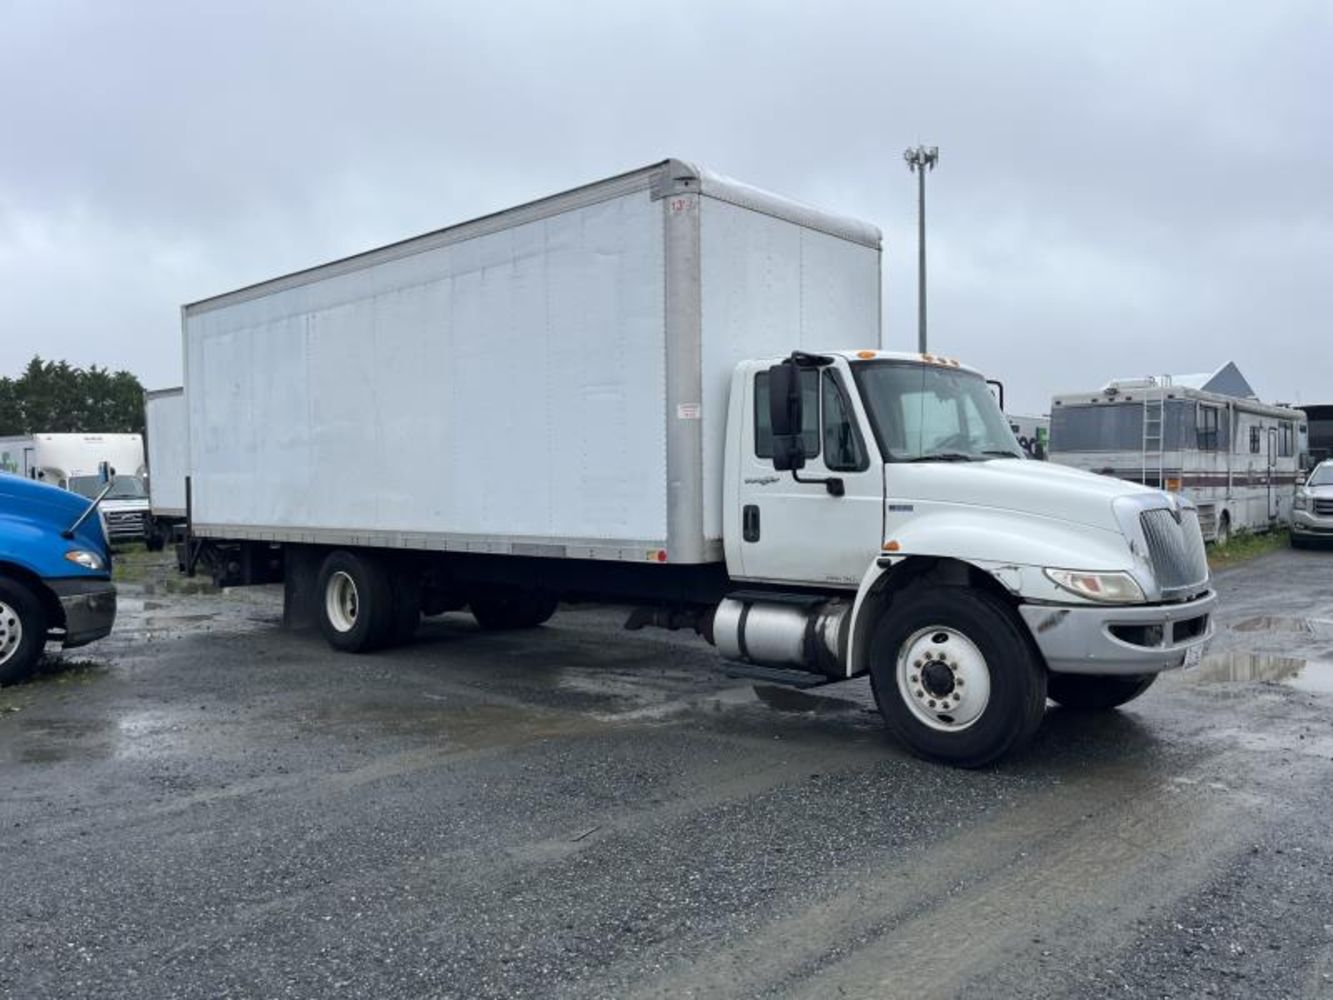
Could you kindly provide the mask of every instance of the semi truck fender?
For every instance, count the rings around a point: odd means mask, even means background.
[[[1120,532],[995,509],[946,507],[921,514],[892,532],[885,546],[897,545],[876,558],[863,575],[851,612],[845,668],[848,677],[868,672],[870,639],[875,625],[897,590],[915,580],[927,578],[937,583],[985,588],[1014,601],[1018,595],[1068,601],[1069,595],[1060,593],[1041,571],[1047,567],[1100,571],[1132,571],[1134,561]]]

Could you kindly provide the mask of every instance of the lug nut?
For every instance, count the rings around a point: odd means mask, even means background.
[[[937,707],[936,700],[930,699],[928,703],[929,707],[933,708]]]

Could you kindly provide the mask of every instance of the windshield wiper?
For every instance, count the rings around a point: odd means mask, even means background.
[[[1020,455],[1014,452],[1006,450],[984,450],[982,454],[991,456],[1017,459],[1021,457]]]
[[[931,461],[968,462],[975,460],[974,456],[958,452],[943,452],[919,456],[906,460],[910,463],[915,463]]]

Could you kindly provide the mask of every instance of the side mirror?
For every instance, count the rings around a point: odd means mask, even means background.
[[[998,380],[993,379],[986,380],[987,385],[994,388],[998,404],[1002,413],[1005,412],[1005,393],[1003,383]]]
[[[803,405],[799,368],[789,362],[771,366],[768,371],[770,420],[773,438],[773,464],[776,471],[795,471],[804,467],[806,458],[802,433],[803,421]]]

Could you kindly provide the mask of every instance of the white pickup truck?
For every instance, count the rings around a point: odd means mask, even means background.
[[[1141,695],[1160,671],[1183,665],[1211,637],[1214,599],[1195,509],[1160,491],[1025,458],[981,373],[947,357],[880,351],[880,234],[870,225],[823,213],[671,160],[574,191],[184,307],[188,500],[187,565],[205,564],[221,583],[284,581],[289,624],[316,623],[334,648],[361,653],[410,638],[422,615],[468,608],[483,628],[537,627],[565,600],[633,605],[629,627],[695,628],[730,659],[845,678],[869,673],[886,724],[917,754],[966,766],[984,765],[1018,746],[1037,729],[1048,697],[1069,706],[1106,709]]]

